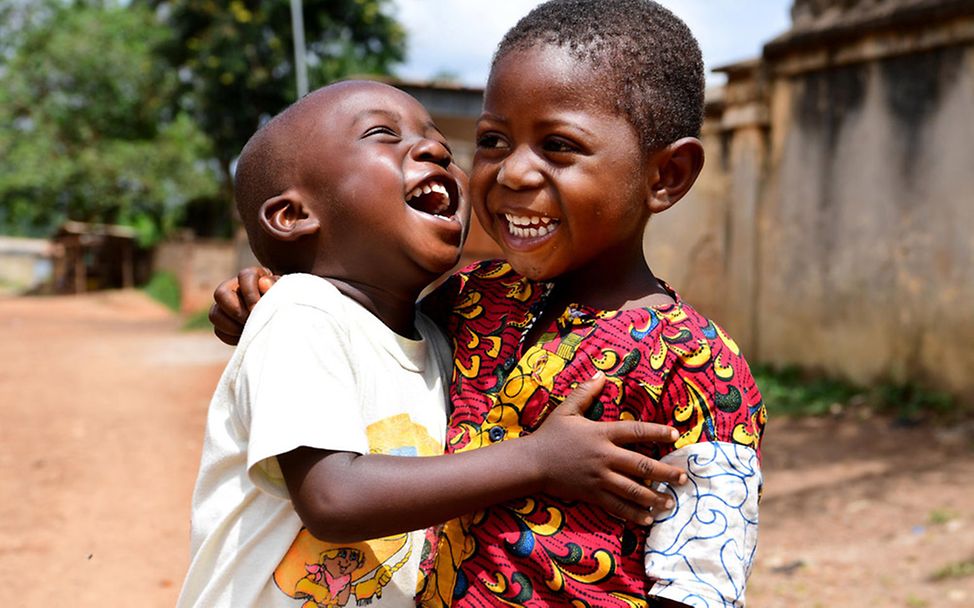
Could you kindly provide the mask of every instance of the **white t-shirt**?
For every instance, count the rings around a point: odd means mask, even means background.
[[[442,454],[446,427],[447,375],[452,357],[447,341],[429,319],[417,314],[416,326],[423,340],[410,340],[396,334],[365,309],[342,294],[328,281],[311,275],[285,275],[256,305],[210,404],[199,476],[193,497],[191,564],[177,605],[213,608],[336,606],[412,606],[425,534],[418,531],[361,543],[328,544],[310,536],[293,509],[276,457],[301,446],[337,451],[421,456]]]

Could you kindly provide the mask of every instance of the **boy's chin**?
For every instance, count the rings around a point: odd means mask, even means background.
[[[517,252],[504,252],[504,258],[511,266],[516,273],[531,280],[539,282],[553,281],[555,273],[553,269],[542,261],[530,259],[526,259]]]
[[[461,249],[459,247],[429,253],[427,257],[427,263],[423,266],[430,278],[430,282],[455,269],[460,262],[461,258]]]

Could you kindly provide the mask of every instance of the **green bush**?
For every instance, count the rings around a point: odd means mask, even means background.
[[[925,388],[913,383],[881,382],[871,386],[861,386],[842,380],[792,366],[778,368],[761,364],[752,370],[770,415],[809,416],[819,416],[832,413],[836,414],[851,409],[870,410],[907,421],[915,421],[926,418],[943,420],[952,416],[964,416],[964,411],[949,394]]]
[[[204,309],[190,314],[185,319],[182,328],[185,331],[211,331],[213,327],[210,322],[208,317],[209,309]]]
[[[143,289],[145,293],[171,310],[177,313],[180,309],[181,301],[181,289],[177,277],[173,274],[169,272],[155,272]]]

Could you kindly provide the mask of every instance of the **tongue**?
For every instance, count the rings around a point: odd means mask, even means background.
[[[411,199],[407,204],[411,207],[421,212],[432,215],[438,215],[446,211],[447,202],[442,194],[437,192],[433,192],[420,195]]]

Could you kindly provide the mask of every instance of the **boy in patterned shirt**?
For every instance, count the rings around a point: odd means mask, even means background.
[[[755,552],[761,479],[758,448],[766,416],[760,393],[736,344],[718,325],[700,315],[652,273],[643,256],[643,232],[650,217],[671,207],[689,191],[704,164],[699,135],[702,120],[704,81],[700,50],[685,24],[654,2],[639,0],[555,0],[539,6],[507,33],[495,54],[478,125],[470,190],[477,218],[506,255],[506,261],[484,262],[453,277],[437,294],[449,307],[447,333],[454,337],[454,373],[448,449],[457,453],[532,433],[575,384],[601,370],[609,380],[592,417],[601,420],[645,420],[674,425],[682,434],[674,445],[647,446],[646,454],[686,469],[692,483],[670,488],[676,507],[658,512],[651,527],[611,519],[602,508],[541,495],[499,504],[445,525],[435,568],[422,599],[426,606],[629,606],[652,605],[743,606],[746,581]]]
[[[470,183],[471,200],[481,224],[501,248],[507,260],[481,263],[454,276],[426,301],[426,309],[444,321],[454,344],[454,369],[450,395],[453,408],[447,438],[447,451],[464,452],[532,434],[576,384],[600,370],[608,377],[607,388],[589,415],[600,420],[642,420],[674,425],[682,432],[675,445],[648,446],[645,454],[686,469],[691,483],[662,488],[674,498],[674,507],[654,510],[655,520],[649,527],[618,520],[601,508],[542,494],[499,504],[447,523],[440,537],[434,569],[419,600],[424,606],[744,606],[747,579],[756,548],[761,470],[758,456],[767,413],[747,364],[734,341],[715,323],[703,317],[653,274],[643,255],[643,233],[649,218],[683,199],[702,169],[703,65],[698,45],[683,21],[649,0],[553,0],[537,7],[505,36],[494,57],[476,137],[477,146]]]

